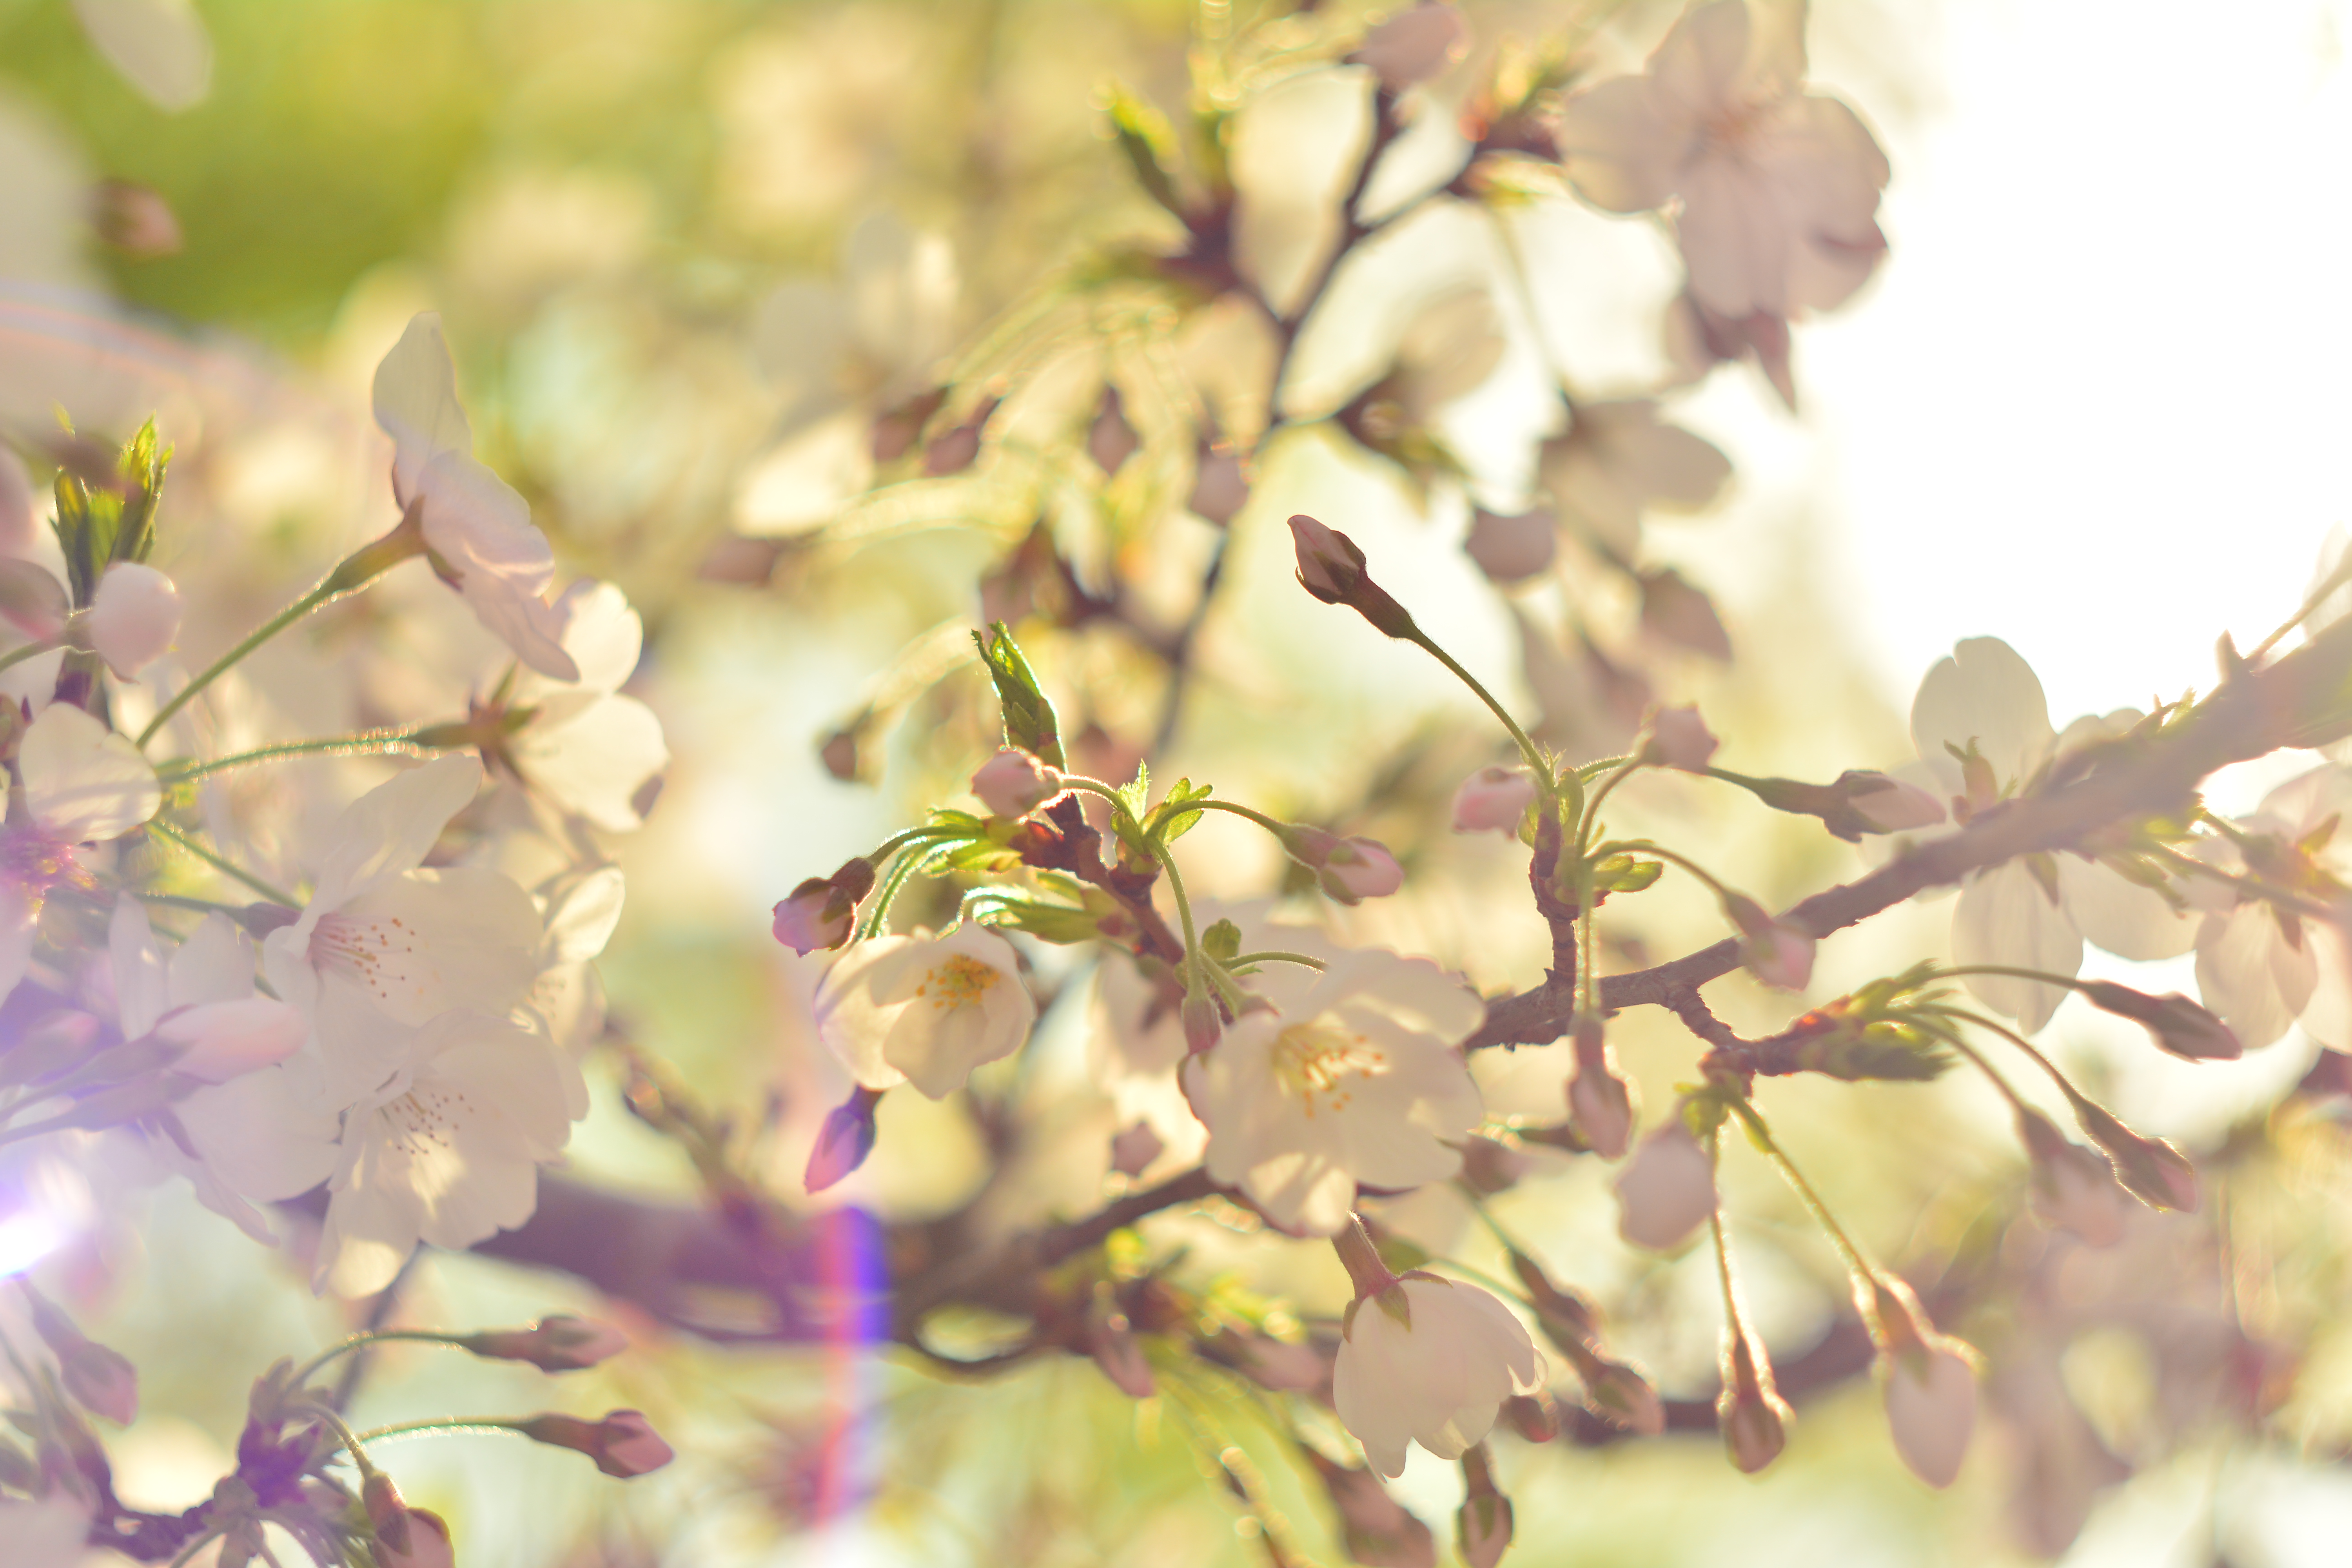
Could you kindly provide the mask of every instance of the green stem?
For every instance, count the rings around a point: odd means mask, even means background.
[[[1519,748],[1528,765],[1540,781],[1550,779],[1549,763],[1534,742],[1491,692],[1444,648],[1415,626],[1408,637],[1434,658],[1476,695],[1500,721]]]
[[[290,1385],[299,1388],[305,1384],[318,1371],[340,1357],[378,1343],[397,1341],[428,1342],[455,1347],[462,1347],[463,1336],[431,1331],[415,1330],[376,1330],[355,1334],[315,1356],[297,1370],[290,1381]]]
[[[2047,1074],[2073,1104],[2082,1104],[2084,1097],[2052,1060],[2021,1035],[1991,1019],[1961,1008],[1938,1005],[1923,1005],[1915,1010],[1986,1029],[2004,1038],[2024,1054]]]
[[[316,610],[362,587],[394,564],[425,551],[419,511],[414,508],[392,531],[355,552],[312,588],[236,644],[164,704],[140,733],[135,743],[142,749],[196,695],[276,635]]]
[[[184,1568],[194,1561],[198,1552],[219,1538],[223,1532],[217,1529],[207,1529],[192,1539],[170,1562],[166,1568]]]
[[[1760,1116],[1746,1100],[1728,1095],[1722,1101],[1743,1121],[1754,1141],[1794,1190],[1816,1224],[1822,1228],[1858,1287],[1875,1292],[1876,1272],[1792,1161],[1777,1143]]]
[[[885,879],[880,892],[874,901],[856,933],[859,940],[869,940],[882,934],[891,903],[923,857],[920,853],[902,853]]]
[[[1231,969],[1244,965],[1272,962],[1287,963],[1320,971],[1327,967],[1325,961],[1299,953],[1276,950],[1267,950],[1238,955],[1223,962],[1224,967]]]
[[[300,901],[237,867],[198,843],[169,822],[158,817],[143,825],[150,832],[159,834],[268,900],[289,909],[301,909]]]
[[[355,1434],[338,1414],[322,1401],[315,1398],[302,1401],[303,1408],[334,1433],[340,1444],[351,1457],[363,1481],[376,1473],[376,1468],[367,1456],[362,1445],[366,1439]]]
[[[1971,1062],[1991,1083],[2014,1110],[2022,1115],[2032,1109],[2001,1074],[1995,1069],[1982,1054],[1964,1040],[1956,1031],[1934,1026],[1925,1026],[1926,1032],[1946,1043]]]
[[[462,1434],[520,1433],[520,1423],[511,1418],[486,1417],[455,1417],[412,1421],[376,1427],[357,1435],[357,1441],[378,1442],[429,1434]]]
[[[424,726],[400,728],[384,728],[341,736],[277,744],[190,764],[183,768],[159,771],[159,783],[168,786],[245,766],[287,758],[313,755],[425,755],[428,750],[415,742]]]
[[[1638,753],[1623,757],[1588,798],[1582,818],[1579,826],[1575,841],[1579,853],[1584,852],[1599,825],[1599,809],[1610,793],[1622,782],[1644,765]]]
[[[1204,798],[1189,803],[1185,809],[1198,808],[1222,811],[1246,818],[1278,837],[1284,833],[1286,825],[1269,816],[1236,803],[1213,798]]]
[[[1727,896],[1729,889],[1717,878],[1685,855],[1664,848],[1649,839],[1610,841],[1591,852],[1595,858],[1603,858],[1608,854],[1619,852],[1649,855],[1677,866],[1698,879],[1720,898]]]
[[[47,638],[26,644],[0,657],[0,671],[64,646],[60,638]]]

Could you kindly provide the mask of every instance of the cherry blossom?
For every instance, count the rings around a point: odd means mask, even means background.
[[[1260,991],[1274,1006],[1244,1012],[1212,1049],[1183,1063],[1182,1082],[1196,1113],[1211,1131],[1205,1159],[1214,1179],[1241,1186],[1272,1223],[1297,1234],[1333,1235],[1347,1224],[1358,1184],[1402,1189],[1448,1178],[1460,1170],[1461,1156],[1445,1142],[1473,1131],[1484,1116],[1480,1097],[1454,1047],[1484,1017],[1479,999],[1432,963],[1376,950],[1347,951],[1307,980],[1276,972],[1259,977]]]
[[[164,960],[145,910],[135,898],[119,897],[110,925],[110,960],[115,1006],[121,1034],[127,1041],[152,1037],[182,1048],[170,1063],[173,1070],[208,1083],[218,1083],[283,1059],[302,1047],[310,1027],[298,1009],[254,991],[255,956],[250,940],[225,914],[208,913]]]
[[[1029,753],[1012,747],[1003,747],[973,774],[970,785],[992,816],[1015,818],[1025,816],[1061,792],[1062,785],[1059,773]]]
[[[373,394],[375,419],[394,442],[393,491],[404,511],[415,508],[436,572],[452,584],[478,618],[531,668],[556,680],[577,680],[580,669],[562,644],[564,615],[546,599],[553,576],[553,552],[530,519],[528,502],[473,456],[471,428],[457,395],[454,367],[436,312],[416,316],[375,373]]]
[[[1886,247],[1874,217],[1889,165],[1867,128],[1843,102],[1801,91],[1805,65],[1799,36],[1767,28],[1757,37],[1743,0],[1712,0],[1687,12],[1650,58],[1648,75],[1607,80],[1568,100],[1554,134],[1567,175],[1585,199],[1607,211],[1633,214],[1678,203],[1674,222],[1696,302],[1725,318],[1780,317],[1841,305],[1870,277]]]
[[[1005,939],[978,926],[963,925],[939,938],[926,932],[880,937],[852,945],[833,964],[819,985],[814,1010],[819,1037],[863,1087],[878,1089],[910,1081],[925,1096],[939,1100],[961,1087],[975,1068],[1010,1055],[1024,1044],[1036,1017],[1035,1005],[1019,978],[1017,957]]]
[[[2195,940],[2195,929],[2158,892],[2098,862],[2068,856],[2019,858],[1972,875],[1963,886],[1953,915],[1952,947],[1957,962],[2032,969],[2071,977],[2080,970],[2084,937],[2122,957],[2143,960],[2178,955]],[[2139,721],[2133,710],[2076,721],[2063,736],[2052,729],[2041,684],[2026,662],[1999,638],[1971,638],[1928,671],[1915,700],[1910,724],[1927,780],[1952,801],[1955,817],[1963,823],[2032,783],[2052,761]],[[2007,975],[1966,975],[1967,986],[1986,1004],[2018,1019],[2027,1034],[2045,1026],[2066,993],[2057,986]]]
[[[329,1095],[343,1102],[380,1084],[409,1033],[455,1007],[500,1017],[525,999],[542,969],[541,913],[524,889],[502,873],[475,867],[419,868],[452,816],[474,799],[483,776],[480,763],[471,756],[452,753],[401,773],[356,800],[336,821],[309,901],[293,922],[269,933],[263,944],[264,971],[277,994],[309,1016],[331,1075]]]
[[[1349,60],[1370,68],[1385,89],[1399,92],[1435,76],[1461,56],[1466,46],[1466,26],[1459,11],[1450,5],[1428,0],[1394,13],[1370,29]]]
[[[1381,1295],[1360,1298],[1350,1306],[1332,1374],[1332,1401],[1340,1421],[1362,1446],[1371,1468],[1391,1479],[1402,1476],[1412,1441],[1441,1459],[1454,1460],[1489,1432],[1504,1399],[1541,1386],[1545,1364],[1525,1326],[1493,1295],[1474,1286],[1417,1273],[1405,1276]]]
[[[2352,837],[2342,826],[2352,811],[2352,776],[2330,764],[2311,770],[2270,791],[2253,814],[2234,823],[2231,837],[2211,850],[2214,859],[2285,894],[2335,911],[2324,918],[2243,891],[2220,900],[2196,927],[2197,975],[2200,994],[2245,1048],[2258,1047],[2276,1040],[2299,1019],[2315,1037],[2338,1047],[2352,1044]]]
[[[315,1285],[345,1296],[367,1295],[386,1286],[419,1242],[460,1250],[527,1219],[536,1206],[537,1167],[562,1152],[577,1098],[567,1078],[576,1071],[540,1037],[502,1018],[450,1010],[414,1035],[386,1079],[345,1111],[339,1141],[326,1151],[331,1169],[330,1203],[319,1247]],[[286,1170],[298,1173],[318,1151],[288,1148]]]
[[[559,683],[533,671],[519,677],[506,707],[509,712],[529,709],[529,716],[496,750],[539,799],[608,831],[631,831],[643,825],[646,790],[668,765],[670,756],[659,720],[643,701],[619,692],[638,666],[643,642],[642,619],[617,585],[583,579],[572,584],[556,602],[562,649],[578,671],[572,682]]]

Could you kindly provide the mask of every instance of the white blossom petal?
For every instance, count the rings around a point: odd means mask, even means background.
[[[114,839],[152,818],[161,803],[161,791],[152,767],[128,740],[69,704],[52,703],[33,721],[21,743],[17,760],[27,807],[45,831],[63,844]]]
[[[1948,794],[1961,794],[1959,766],[1946,749],[1948,744],[1966,751],[1972,740],[2001,784],[2021,781],[2049,755],[2055,741],[2042,689],[2029,665],[2000,638],[1978,637],[1958,643],[1954,655],[1937,662],[1922,681],[1912,710],[1911,731],[1921,759],[1946,783]]]
[[[214,52],[209,35],[191,0],[73,0],[73,11],[92,45],[142,97],[166,112],[180,112],[204,101],[211,87]]]
[[[1963,888],[1955,906],[1952,931],[1953,957],[1959,965],[1986,964],[2031,969],[2073,977],[2080,969],[2084,946],[2078,931],[2022,861],[2011,861],[1972,877]],[[1990,1006],[2016,1019],[2021,1032],[2031,1036],[2045,1026],[2067,994],[2060,986],[2007,976],[1973,974],[1963,977],[1968,989]]]

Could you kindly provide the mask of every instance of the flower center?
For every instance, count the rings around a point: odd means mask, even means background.
[[[421,1163],[449,1152],[455,1145],[457,1126],[471,1110],[465,1095],[440,1084],[422,1087],[413,1086],[404,1093],[383,1103],[378,1113],[384,1124],[387,1147]]]
[[[927,972],[923,983],[916,987],[915,997],[928,997],[935,1008],[942,1011],[981,1003],[987,992],[1003,979],[1002,973],[991,965],[964,954],[953,954]]]
[[[309,963],[320,971],[337,973],[364,989],[378,1005],[394,1008],[424,997],[424,952],[415,932],[397,917],[367,918],[339,912],[322,916],[314,929],[308,951]]]
[[[1318,1021],[1286,1026],[1276,1037],[1271,1050],[1271,1065],[1276,1078],[1287,1091],[1302,1099],[1307,1116],[1314,1117],[1318,1097],[1328,1096],[1331,1110],[1343,1110],[1353,1097],[1349,1082],[1351,1078],[1378,1076],[1389,1070],[1385,1054],[1370,1047],[1366,1037]]]

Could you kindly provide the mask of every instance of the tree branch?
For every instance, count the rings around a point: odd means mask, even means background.
[[[2036,793],[1992,806],[1953,834],[1913,847],[1874,873],[1800,901],[1785,918],[1818,938],[1857,923],[1931,887],[1957,883],[1969,874],[2028,853],[2074,848],[2114,824],[2184,807],[2203,778],[2223,767],[2287,746],[2310,746],[2336,738],[2352,714],[2352,619],[2325,629],[2301,647],[2261,670],[2236,669],[2212,696],[2157,734],[2099,744],[2076,754]],[[1672,1006],[1738,965],[1738,942],[1730,937],[1662,965],[1604,978],[1601,996],[1609,1011],[1639,1005]],[[1564,1034],[1571,1016],[1572,988],[1548,980],[1543,985],[1491,1002],[1485,1024],[1465,1044],[1465,1049],[1550,1042]]]

